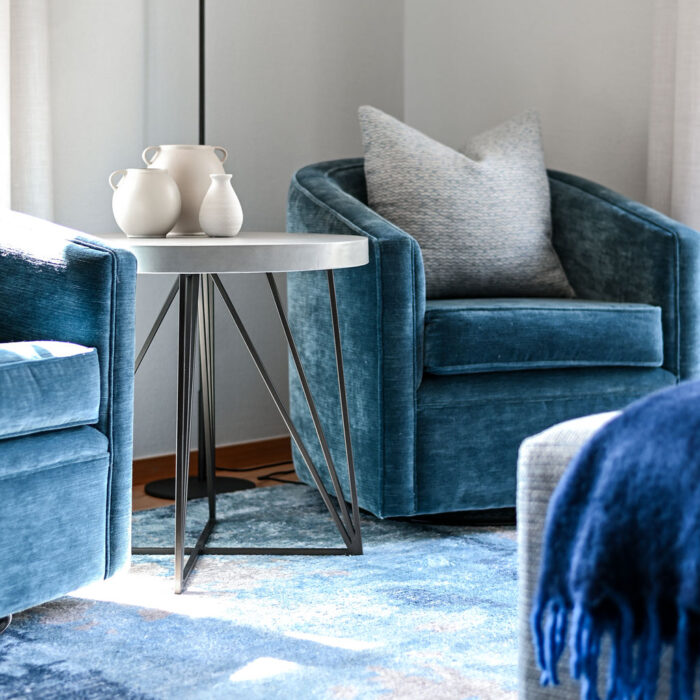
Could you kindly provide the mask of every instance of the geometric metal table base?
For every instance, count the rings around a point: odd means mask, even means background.
[[[362,555],[362,541],[347,404],[333,270],[326,270],[327,275],[337,374],[351,505],[349,510],[291,330],[287,321],[273,274],[266,274],[273,299],[310,413],[332,485],[338,508],[334,504],[308,451],[290,417],[237,311],[217,274],[181,274],[169,294],[136,360],[137,370],[175,297],[179,293],[177,419],[177,438],[175,484],[175,547],[133,547],[133,554],[175,555],[175,592],[180,593],[199,556],[208,554],[219,555]],[[214,344],[213,291],[214,285],[220,294],[261,377],[281,416],[344,543],[341,548],[313,547],[207,547],[207,542],[216,524],[216,497],[214,487],[214,447],[215,443],[214,406],[213,349]],[[201,404],[203,419],[204,461],[209,507],[209,517],[194,547],[184,547],[188,483],[191,409],[196,349],[195,337],[197,327],[202,399]]]

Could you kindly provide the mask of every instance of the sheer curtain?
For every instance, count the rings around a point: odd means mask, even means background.
[[[51,146],[49,50],[49,13],[48,0],[0,0],[0,207],[8,207],[51,220],[53,212]]]
[[[9,0],[0,0],[0,210],[9,208],[11,195],[10,176],[10,50],[9,45],[10,11]]]
[[[694,228],[700,229],[700,39],[700,2],[696,0],[656,0],[654,23],[647,199],[652,206]]]

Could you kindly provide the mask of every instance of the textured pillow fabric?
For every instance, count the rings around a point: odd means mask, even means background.
[[[423,256],[428,298],[470,297],[570,297],[575,296],[551,243],[551,221],[549,187],[544,162],[538,116],[533,112],[527,112],[471,140],[461,153],[432,139],[375,108],[363,105],[359,111],[365,154],[365,170],[369,207],[417,239]]]

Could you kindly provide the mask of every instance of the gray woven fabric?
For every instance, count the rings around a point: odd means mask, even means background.
[[[543,688],[539,683],[539,671],[535,661],[530,624],[532,603],[538,580],[545,521],[550,498],[570,461],[584,443],[600,428],[618,414],[613,412],[584,417],[562,423],[523,441],[519,452],[517,481],[518,547],[518,578],[519,582],[518,625],[519,632],[518,659],[519,674],[518,685],[520,700],[580,700],[581,686],[571,680],[568,673],[569,661],[568,651],[564,653],[559,665],[560,686]],[[671,655],[668,649],[662,660],[657,698],[669,698]],[[598,690],[600,697],[605,697],[605,675],[609,662],[609,651],[606,639],[600,661]]]
[[[359,110],[365,153],[365,169],[369,207],[417,239],[423,256],[428,298],[521,296],[538,297],[570,297],[574,295],[551,243],[551,221],[549,188],[543,157],[539,120],[535,113],[527,112],[471,140],[462,154],[432,139],[375,108],[363,105]]]

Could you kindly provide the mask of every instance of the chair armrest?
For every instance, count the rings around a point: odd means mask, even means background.
[[[700,234],[646,206],[628,199],[601,186],[573,175],[550,171],[553,227],[553,242],[572,285],[579,297],[590,299],[644,303],[661,307],[664,342],[664,367],[682,380],[700,375],[700,296],[697,291],[700,284]]]
[[[0,340],[62,340],[97,348],[100,367],[100,407],[97,427],[109,439],[110,473],[109,531],[105,575],[110,576],[128,560],[131,503],[134,349],[134,309],[136,262],[132,253],[110,248],[100,241],[63,227],[15,212],[0,213]]]
[[[586,416],[555,425],[543,432],[526,439],[520,446],[517,469],[517,479],[518,595],[518,687],[520,700],[579,700],[581,691],[579,686],[570,680],[568,672],[568,655],[566,651],[559,665],[561,685],[544,688],[539,685],[539,671],[535,658],[531,629],[530,618],[538,582],[545,523],[550,498],[571,460],[587,440],[605,424],[618,414],[613,412]],[[601,662],[600,667],[607,668],[606,663]]]
[[[354,447],[358,461],[376,465],[378,471],[391,470],[412,482],[413,474],[406,466],[414,464],[415,398],[421,379],[423,360],[422,344],[425,303],[425,285],[421,252],[415,240],[371,210],[359,199],[348,192],[350,182],[364,184],[362,159],[353,159],[318,164],[300,169],[293,178],[289,190],[287,225],[289,231],[362,235],[368,239],[370,261],[366,266],[335,271],[335,278]],[[342,426],[338,409],[333,345],[325,273],[305,273],[288,274],[288,298],[290,321],[298,341],[314,396],[321,399],[321,418],[334,438],[333,455],[342,464]],[[293,371],[290,371],[293,417],[304,425],[304,433],[312,435],[313,431],[305,411],[296,411],[303,400]],[[359,503],[376,513],[388,513],[397,503],[384,502],[382,494],[377,494],[377,503]],[[395,436],[390,445],[384,444],[384,435]],[[414,493],[413,486],[404,493]]]

